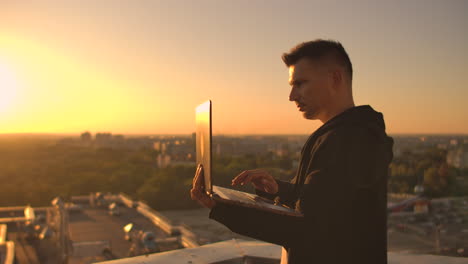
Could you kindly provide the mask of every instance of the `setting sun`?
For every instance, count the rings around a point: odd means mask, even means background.
[[[0,61],[0,113],[7,112],[10,108],[15,102],[17,94],[19,87],[17,79],[12,70],[4,63]]]

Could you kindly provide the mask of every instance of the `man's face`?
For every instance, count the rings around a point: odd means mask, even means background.
[[[290,93],[289,100],[295,102],[298,108],[303,114],[304,118],[309,119],[319,119],[319,116],[323,114],[324,111],[330,107],[330,95],[329,90],[330,83],[328,78],[329,76],[325,66],[313,62],[308,59],[304,58],[300,59],[296,64],[289,66],[289,83],[292,87]]]

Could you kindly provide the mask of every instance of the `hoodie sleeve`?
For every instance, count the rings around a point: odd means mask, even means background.
[[[383,155],[369,133],[360,129],[347,133],[335,133],[327,138],[327,144],[323,144],[323,148],[317,149],[321,162],[312,165],[307,175],[295,208],[303,213],[304,217],[285,216],[265,211],[233,205],[219,203],[210,211],[210,217],[226,226],[234,232],[254,238],[286,247],[292,247],[304,245],[308,247],[329,248],[334,246],[326,243],[351,239],[351,231],[356,223],[363,219],[351,219],[354,210],[373,210],[373,203],[377,200],[375,195],[379,190],[373,190],[361,194],[357,192],[357,186],[371,186],[373,168],[374,161]],[[364,214],[364,223],[372,222],[373,215]]]

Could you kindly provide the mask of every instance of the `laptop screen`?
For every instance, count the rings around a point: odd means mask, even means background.
[[[212,193],[212,179],[211,175],[212,167],[211,163],[212,155],[211,147],[212,141],[211,107],[212,105],[211,100],[209,100],[196,107],[196,151],[197,165],[202,163],[204,171],[205,191],[210,194]]]

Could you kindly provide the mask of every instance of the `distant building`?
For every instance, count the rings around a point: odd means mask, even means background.
[[[221,156],[221,145],[220,144],[216,144],[215,150],[216,148],[215,153],[217,156]]]
[[[126,138],[122,135],[114,135],[113,138],[113,140],[119,142],[123,142],[125,139]]]
[[[290,150],[288,144],[282,144],[276,149],[275,154],[279,157],[285,157],[290,156]]]
[[[442,143],[438,143],[440,144],[437,144],[437,148],[440,149],[446,149],[444,150],[448,149],[448,148],[447,144]]]
[[[86,131],[87,132],[82,133],[80,137],[82,141],[84,141],[88,142],[92,140],[92,136],[90,132]]]
[[[161,142],[159,141],[157,141],[153,143],[153,149],[158,152],[161,151]]]
[[[468,150],[466,146],[462,146],[458,148],[453,150],[448,151],[447,156],[447,163],[453,167],[461,169],[468,168]]]
[[[158,168],[167,168],[171,163],[171,156],[170,156],[166,154],[158,154],[157,157],[157,164]]]
[[[96,142],[101,143],[106,143],[110,141],[111,141],[112,137],[112,134],[110,133],[97,133],[95,137]]]

